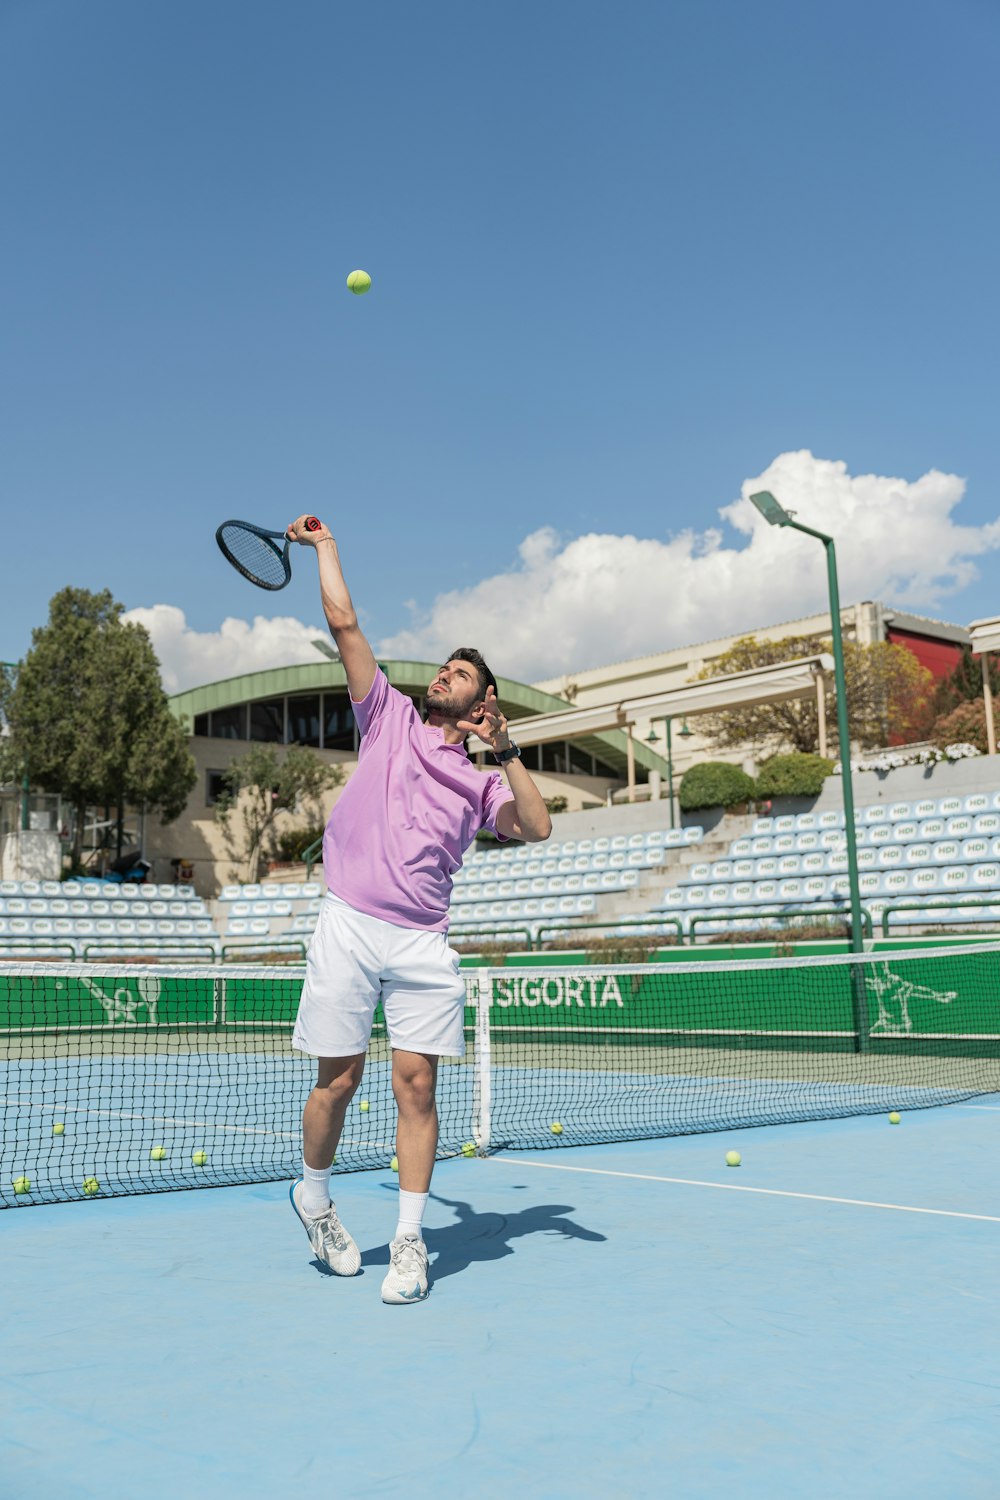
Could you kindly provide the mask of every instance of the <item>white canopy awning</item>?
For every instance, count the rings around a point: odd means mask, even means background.
[[[647,719],[699,714],[811,696],[816,692],[818,675],[833,671],[835,661],[829,653],[820,653],[804,658],[698,682],[604,706],[562,711],[516,719],[514,731],[518,743],[525,746],[563,740],[616,729],[626,730]]]
[[[994,617],[973,622],[968,628],[973,653],[977,654],[996,650],[1000,650],[1000,617]]]

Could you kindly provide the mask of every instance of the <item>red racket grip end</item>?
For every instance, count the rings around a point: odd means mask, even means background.
[[[305,519],[305,527],[308,531],[313,532],[322,528],[322,523],[317,517],[310,516]]]

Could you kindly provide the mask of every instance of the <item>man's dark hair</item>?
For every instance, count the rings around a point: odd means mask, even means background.
[[[467,662],[476,668],[479,678],[480,696],[485,697],[488,688],[492,687],[495,694],[497,690],[497,682],[484,658],[478,650],[468,647],[460,647],[450,653],[447,660],[459,660]]]

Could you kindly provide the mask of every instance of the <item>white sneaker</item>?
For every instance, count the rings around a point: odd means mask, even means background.
[[[304,1183],[300,1178],[291,1186],[290,1199],[292,1206],[305,1229],[311,1246],[319,1259],[323,1262],[336,1274],[342,1276],[352,1276],[357,1274],[361,1266],[361,1254],[356,1243],[341,1223],[333,1203],[325,1213],[317,1216],[307,1215],[302,1206]]]
[[[422,1300],[428,1296],[428,1253],[424,1242],[416,1236],[405,1236],[392,1241],[390,1247],[391,1262],[389,1270],[382,1284],[381,1295],[383,1302],[391,1304],[404,1304]]]

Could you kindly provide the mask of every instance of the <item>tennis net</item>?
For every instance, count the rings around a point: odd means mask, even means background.
[[[933,1106],[1000,1089],[1000,943],[828,958],[571,967],[560,964],[466,970],[465,1057],[441,1060],[438,1096],[441,1156],[541,1146],[556,1147]],[[249,966],[182,968],[35,963],[0,968],[1,1097],[0,1202],[3,1206],[288,1178],[299,1171],[301,1114],[315,1066],[289,1045],[303,970]],[[390,1049],[378,1011],[364,1081],[349,1110],[336,1170],[386,1167],[395,1150]]]

